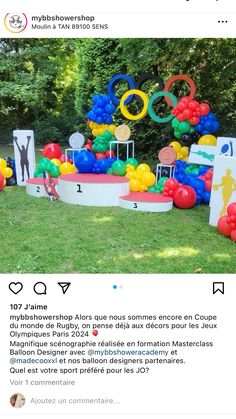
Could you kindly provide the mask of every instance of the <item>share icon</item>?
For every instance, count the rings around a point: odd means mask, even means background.
[[[66,293],[71,284],[70,282],[58,282],[58,285],[61,287],[63,294],[67,294]]]

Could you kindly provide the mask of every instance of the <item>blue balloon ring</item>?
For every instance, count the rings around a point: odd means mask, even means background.
[[[135,89],[135,83],[134,79],[130,76],[125,74],[118,74],[114,76],[113,76],[109,82],[108,85],[108,94],[112,101],[115,105],[119,105],[120,103],[120,99],[118,99],[115,95],[115,84],[117,84],[117,82],[121,80],[125,80],[129,85],[129,89],[127,90],[131,90]],[[127,104],[131,102],[133,100],[134,96],[133,94],[126,99],[125,104]]]

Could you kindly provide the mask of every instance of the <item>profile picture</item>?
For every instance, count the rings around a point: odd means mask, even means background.
[[[12,407],[16,408],[20,408],[24,406],[25,404],[25,396],[20,393],[17,393],[13,394],[10,398],[10,403]]]

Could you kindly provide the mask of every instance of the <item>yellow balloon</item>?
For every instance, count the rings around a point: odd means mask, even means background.
[[[7,166],[7,165],[6,161],[2,158],[0,158],[0,169],[6,168]]]
[[[147,186],[148,187],[149,187],[155,184],[156,180],[156,178],[154,174],[150,172],[147,172],[143,174],[141,180],[142,184]]]
[[[75,173],[79,170],[77,168],[73,163],[72,165],[72,169],[70,169],[74,171],[72,172]]]
[[[150,172],[151,170],[149,166],[150,165],[148,165],[144,163],[143,164],[139,164],[137,167],[137,169],[136,169],[138,173],[141,173]]]
[[[187,157],[189,153],[189,150],[187,146],[183,146],[182,148],[181,146],[181,151],[180,151],[183,156],[183,157]]]
[[[137,178],[136,173],[136,171],[128,171],[125,176],[125,177],[129,179],[129,180]]]
[[[130,191],[133,192],[138,192],[140,188],[141,184],[139,180],[137,179],[131,179],[130,182]]]
[[[5,168],[1,168],[1,172],[3,176],[7,179],[11,177],[13,174],[13,170],[9,167],[3,167]]]
[[[69,162],[65,162],[61,164],[60,167],[60,173],[63,174],[72,174],[73,172],[73,165]]]
[[[178,152],[180,153],[177,153],[177,160],[182,160],[184,156],[183,157],[182,153]]]
[[[179,142],[175,141],[174,141],[169,144],[176,152],[176,153],[180,152],[181,148],[181,144]]]
[[[60,160],[55,158],[50,161],[56,165],[56,166],[60,166],[61,164]]]
[[[216,146],[217,142],[217,138],[215,136],[207,134],[207,135],[202,136],[199,140],[198,143],[200,145],[212,146]]]
[[[114,135],[116,128],[116,126],[115,125],[111,125],[110,128],[110,132]]]
[[[144,192],[147,191],[148,188],[149,187],[141,183],[139,190],[140,192]]]
[[[120,108],[121,112],[126,119],[133,120],[138,120],[143,118],[146,116],[148,109],[148,105],[149,99],[147,94],[141,91],[136,89],[132,89],[132,90],[127,91],[122,97],[120,101]],[[128,110],[125,104],[125,100],[131,95],[136,95],[138,96],[142,99],[143,103],[143,108],[141,112],[135,115],[131,114]]]
[[[96,137],[100,134],[99,133],[98,131],[100,131],[96,128],[95,127],[92,131],[93,136]]]
[[[126,170],[127,172],[131,170],[132,171],[136,170],[135,169],[135,167],[131,164],[127,164],[126,166]]]

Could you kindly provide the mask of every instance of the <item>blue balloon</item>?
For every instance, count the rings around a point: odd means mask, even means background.
[[[100,107],[96,107],[94,112],[97,116],[101,116],[103,113],[103,109]]]
[[[83,151],[74,153],[74,163],[80,173],[91,173],[94,165],[96,161],[96,157],[95,156],[92,152],[83,150]]]
[[[100,95],[99,94],[95,94],[92,99],[93,104],[95,104],[99,101],[97,100],[100,100]]]
[[[104,95],[103,98],[103,100],[105,104],[109,104],[111,100],[109,96],[108,95]]]
[[[197,178],[196,177],[193,181],[191,186],[195,189],[197,193],[199,193],[205,191],[205,182],[201,179]]]
[[[213,122],[209,120],[205,122],[204,127],[206,130],[212,130],[213,128]]]
[[[214,121],[216,120],[216,118],[214,114],[215,113],[210,113],[207,115],[209,120]]]
[[[195,205],[200,205],[202,201],[202,196],[197,195],[197,199]]]
[[[200,167],[199,171],[199,175],[202,175],[200,176],[204,175],[205,175],[205,174],[210,167],[208,166],[203,166],[201,167]]]
[[[209,191],[205,191],[202,196],[202,202],[206,204],[209,204],[210,200],[211,192]]]

